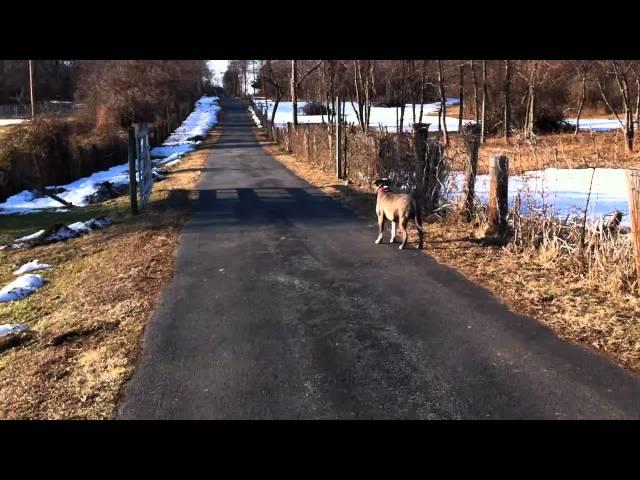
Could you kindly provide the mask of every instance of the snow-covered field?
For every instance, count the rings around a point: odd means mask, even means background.
[[[587,131],[591,130],[595,132],[601,132],[615,130],[621,127],[620,123],[617,119],[595,118],[589,118],[585,119],[581,118],[580,121],[579,129]],[[576,118],[566,118],[567,123],[575,126],[576,122]]]
[[[384,107],[371,107],[370,127],[383,127],[395,132],[400,113],[400,109]],[[423,114],[422,123],[431,123],[430,131],[437,130],[439,102],[423,104]],[[288,122],[292,122],[293,114],[292,102],[280,102],[274,120],[276,125],[284,125]],[[305,115],[301,113],[304,106],[307,102],[298,101],[298,123],[322,123],[322,115]],[[405,109],[403,130],[411,132],[413,120],[412,104],[407,104]],[[353,107],[358,105],[345,102],[345,116],[348,123],[357,123],[356,111]],[[458,128],[458,118],[446,117],[447,131],[456,132]],[[265,99],[254,98],[254,102],[259,109],[264,109]],[[273,109],[274,101],[268,100],[267,104],[269,119]],[[448,98],[447,105],[455,105],[459,103],[459,98]],[[416,107],[416,122],[418,119],[420,106],[419,103]],[[463,124],[474,123],[470,120],[464,120]]]
[[[30,121],[27,119],[0,119],[0,126],[6,126],[24,123]]]
[[[580,214],[585,207],[589,193],[591,181],[593,174],[593,181],[587,214],[590,219],[597,220],[606,215],[618,210],[626,214],[629,210],[624,169],[599,168],[595,170],[595,175],[593,169],[557,169],[551,168],[546,170],[526,172],[523,176],[509,176],[509,205],[513,207],[513,201],[520,192],[522,212],[527,211],[532,206],[552,205],[555,213],[562,216],[573,214]],[[476,196],[484,203],[488,203],[489,181],[489,175],[479,175],[476,180]],[[462,192],[464,177],[463,173],[457,173],[454,178],[456,192]]]
[[[162,145],[151,150],[151,154],[156,164],[161,165],[171,165],[175,163],[185,154],[195,149],[201,141],[198,137],[204,137],[217,123],[220,109],[218,97],[202,97],[195,105],[194,110],[185,120],[169,137]],[[113,167],[105,171],[97,172],[89,176],[61,186],[65,191],[56,195],[76,206],[88,206],[88,197],[96,192],[99,184],[108,181],[115,185],[125,185],[129,183],[128,162]],[[47,209],[59,209],[62,205],[48,196],[41,197],[35,196],[31,191],[25,190],[8,198],[4,203],[0,203],[0,215],[33,213]]]

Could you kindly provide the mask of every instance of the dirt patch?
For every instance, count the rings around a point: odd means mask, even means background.
[[[489,290],[511,310],[517,313],[529,315],[550,326],[562,338],[583,344],[606,355],[618,363],[640,373],[640,308],[639,298],[629,295],[612,295],[606,285],[596,286],[582,274],[570,271],[545,257],[545,253],[529,254],[511,253],[504,248],[483,246],[474,240],[474,226],[458,221],[425,223],[425,253],[441,263],[456,269],[467,278]],[[372,192],[354,185],[347,185],[313,166],[297,160],[294,156],[284,153],[280,147],[264,141],[262,146],[290,170],[353,210],[359,216],[375,221],[375,198]],[[418,238],[413,228],[410,232],[410,241],[415,242]]]
[[[3,253],[0,266],[0,281],[4,284],[11,278],[14,267],[35,258],[54,265],[53,269],[39,272],[49,280],[47,285],[22,301],[0,305],[0,323],[22,323],[29,327],[29,339],[0,352],[0,418],[21,419],[105,419],[114,417],[119,392],[135,367],[144,328],[159,299],[162,289],[172,277],[179,235],[197,195],[196,187],[210,147],[219,138],[219,132],[213,132],[199,150],[186,156],[165,181],[157,183],[147,210],[134,218],[128,212],[128,196],[101,203],[101,211],[113,219],[114,225],[66,242]]]

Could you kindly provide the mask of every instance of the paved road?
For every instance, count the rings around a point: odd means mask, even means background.
[[[416,250],[398,251],[395,245],[374,245],[376,234],[374,213],[370,222],[359,220],[331,199],[289,172],[258,146],[249,117],[237,101],[226,99],[222,135],[201,178],[199,204],[182,235],[175,275],[147,329],[141,362],[127,387],[119,408],[120,419],[531,419],[640,418],[640,380],[586,349],[563,341],[533,319],[512,314],[485,291]]]

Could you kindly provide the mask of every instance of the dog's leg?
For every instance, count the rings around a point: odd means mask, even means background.
[[[396,233],[396,223],[397,222],[393,221],[391,223],[391,236],[390,243],[395,243]]]
[[[374,243],[377,244],[381,243],[383,235],[385,221],[385,217],[383,213],[382,215],[378,215],[379,236],[378,237]]]
[[[406,246],[408,235],[407,229],[408,225],[408,218],[404,217],[403,216],[400,220],[400,225],[402,232],[403,239],[401,244],[399,248],[401,251]]]

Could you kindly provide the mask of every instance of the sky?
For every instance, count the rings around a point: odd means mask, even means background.
[[[208,64],[209,68],[213,71],[214,75],[214,79],[218,81],[221,86],[222,82],[222,77],[227,68],[228,64],[228,60],[208,60]]]
[[[228,66],[229,60],[208,60],[207,62],[210,69],[213,71],[214,82],[215,84],[216,80],[219,85],[222,85],[222,78]],[[249,85],[253,77],[253,68],[257,67],[258,63],[251,63],[249,67],[248,80]],[[248,89],[251,93],[251,88],[248,84]]]

